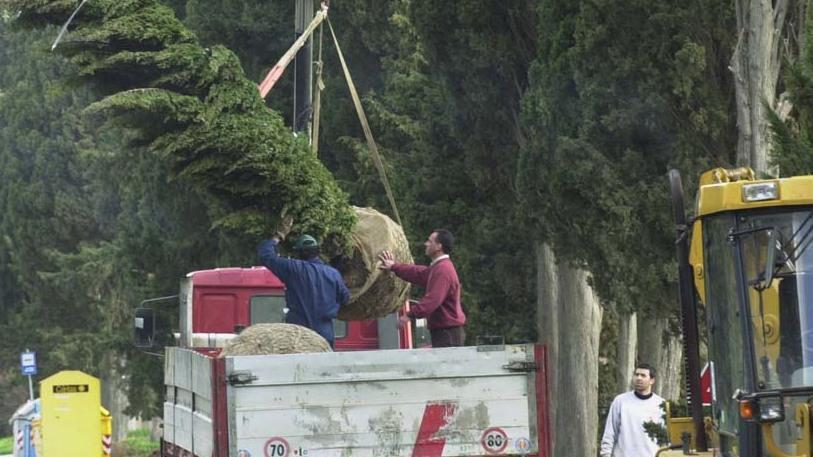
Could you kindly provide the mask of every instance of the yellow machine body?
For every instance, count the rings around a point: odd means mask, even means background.
[[[41,416],[39,427],[38,457],[95,456],[104,455],[102,445],[103,430],[100,418],[101,402],[100,381],[96,378],[79,371],[62,371],[40,382]]]
[[[757,210],[795,206],[813,205],[813,175],[778,179],[760,180],[755,179],[753,171],[747,168],[728,170],[717,168],[704,173],[700,179],[700,186],[696,201],[695,218],[691,225],[691,240],[689,254],[689,262],[693,271],[693,282],[701,304],[707,304],[707,288],[715,288],[714,278],[708,278],[705,268],[707,261],[704,250],[704,217],[727,212]],[[752,288],[749,292],[752,332],[760,338],[760,344],[754,347],[756,360],[768,360],[774,367],[780,351],[780,292],[781,278],[774,278],[771,284],[760,293]],[[810,403],[797,405],[796,411],[787,411],[795,420],[799,434],[793,450],[778,445],[775,441],[771,422],[761,425],[764,445],[770,457],[811,456],[813,429],[810,423]],[[760,200],[750,200],[746,197],[749,188],[762,185],[771,186],[774,196]],[[743,262],[746,267],[753,267],[766,261],[757,254],[743,256]],[[669,432],[679,434],[685,427],[680,422],[673,419]],[[664,451],[658,454],[663,457],[682,455],[681,451]]]
[[[740,168],[732,170],[717,168],[708,171],[701,175],[696,211],[697,217],[692,226],[692,230],[689,261],[693,270],[695,287],[701,302],[705,303],[705,282],[702,217],[713,214],[729,211],[813,204],[813,176],[803,176],[780,179],[764,180],[755,180],[753,171],[749,168]],[[754,329],[763,334],[767,341],[766,348],[757,348],[757,357],[767,356],[770,360],[776,360],[779,349],[779,279],[770,288],[763,293],[762,312],[758,312],[759,300],[755,291],[751,291],[752,312]],[[753,202],[746,201],[744,197],[744,186],[767,182],[776,183],[778,190],[776,199]],[[760,318],[760,314],[764,315],[764,320]]]
[[[702,221],[703,216],[729,211],[813,204],[813,176],[803,176],[766,180],[755,180],[753,171],[747,168],[731,170],[719,168],[705,172],[701,176],[696,208],[696,219],[692,226],[692,235],[690,251],[690,263],[694,271],[695,286],[702,303],[705,303],[705,287]],[[745,201],[743,188],[747,185],[774,182],[778,187],[778,199],[751,202]]]

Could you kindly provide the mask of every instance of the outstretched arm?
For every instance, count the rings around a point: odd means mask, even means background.
[[[392,272],[402,279],[409,282],[426,288],[429,274],[429,267],[426,266],[396,263],[393,254],[388,251],[382,251],[379,255],[379,269]]]
[[[270,270],[280,279],[284,282],[287,282],[291,276],[295,273],[298,265],[296,261],[279,256],[277,251],[278,245],[278,240],[276,236],[271,239],[264,242],[258,247],[258,256],[262,265]]]

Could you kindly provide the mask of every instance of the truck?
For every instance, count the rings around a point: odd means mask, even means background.
[[[199,457],[450,456],[513,455],[550,456],[548,428],[546,354],[543,347],[531,344],[448,348],[218,357],[211,352],[179,347],[166,348],[164,426],[161,450],[163,457]]]
[[[397,314],[408,311],[409,305],[385,318],[362,321],[336,321],[336,352],[220,357],[221,348],[244,327],[259,322],[284,322],[285,307],[284,284],[265,267],[212,269],[192,272],[182,280],[179,295],[180,331],[176,336],[179,345],[165,348],[162,457],[177,457],[430,456],[519,455],[546,457],[550,456],[547,408],[547,368],[545,347],[532,344],[413,349],[411,329],[397,326]],[[136,338],[144,345],[153,344],[154,321],[151,309],[141,307],[136,314]]]
[[[757,179],[751,168],[730,169],[716,168],[701,175],[693,219],[687,219],[683,208],[682,185],[679,173],[673,170],[670,174],[678,235],[678,263],[681,268],[680,285],[684,316],[684,338],[690,346],[687,357],[696,359],[699,340],[696,323],[691,321],[692,313],[704,311],[706,319],[709,364],[712,378],[712,428],[714,455],[729,457],[767,457],[810,456],[813,452],[813,427],[811,423],[813,382],[813,248],[813,175],[775,179]],[[697,433],[702,436],[703,426],[696,402],[692,407]],[[697,371],[690,369],[690,381],[694,380]]]
[[[175,336],[182,347],[214,348],[222,347],[242,329],[257,323],[277,323],[286,321],[285,284],[265,267],[256,266],[249,268],[232,267],[193,271],[180,281],[180,294],[145,300],[136,311],[135,339],[137,346],[151,346],[154,342],[154,310],[144,306],[159,300],[179,300],[179,331]],[[414,332],[411,324],[402,328],[398,327],[398,315],[409,311],[408,300],[399,311],[381,318],[358,321],[334,320],[335,351],[350,351],[376,349],[405,349],[427,345],[428,335],[425,319],[417,320]]]

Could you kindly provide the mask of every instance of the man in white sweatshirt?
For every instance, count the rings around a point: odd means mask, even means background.
[[[660,406],[664,400],[652,392],[652,388],[655,382],[656,373],[654,368],[648,364],[643,363],[637,365],[634,371],[633,380],[634,390],[616,396],[611,405],[607,418],[604,433],[601,442],[600,457],[654,457],[658,449],[658,445],[649,436],[642,425],[646,422],[655,422],[663,425],[663,411]]]

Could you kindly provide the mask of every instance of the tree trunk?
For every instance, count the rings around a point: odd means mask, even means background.
[[[129,417],[124,412],[129,403],[123,387],[125,387],[121,381],[122,377],[113,359],[113,355],[109,353],[103,356],[100,376],[102,404],[111,414],[112,422],[112,442],[119,442],[123,440],[127,437],[127,424]]]
[[[617,348],[616,385],[615,392],[624,392],[631,389],[631,381],[636,362],[637,348],[637,315],[634,313],[627,313],[619,314],[619,326]]]
[[[669,334],[668,329],[668,319],[662,318],[639,317],[638,328],[638,353],[639,361],[648,363],[655,367],[657,374],[654,389],[659,395],[667,400],[677,400],[684,387],[682,372],[682,345],[679,336]]]
[[[738,34],[738,41],[733,54],[730,67],[734,74],[739,135],[737,151],[737,166],[749,166],[759,173],[768,171],[768,158],[770,143],[768,127],[767,110],[776,108],[776,91],[780,68],[784,26],[786,19],[789,0],[735,0]]]
[[[537,314],[540,342],[548,347],[549,355],[550,402],[549,406],[552,440],[551,447],[553,456],[594,457],[597,453],[598,416],[597,412],[598,390],[598,349],[602,312],[595,294],[587,282],[588,274],[584,271],[571,268],[564,264],[559,264],[549,246],[539,244],[536,249],[537,263]],[[559,399],[565,399],[560,408]]]

